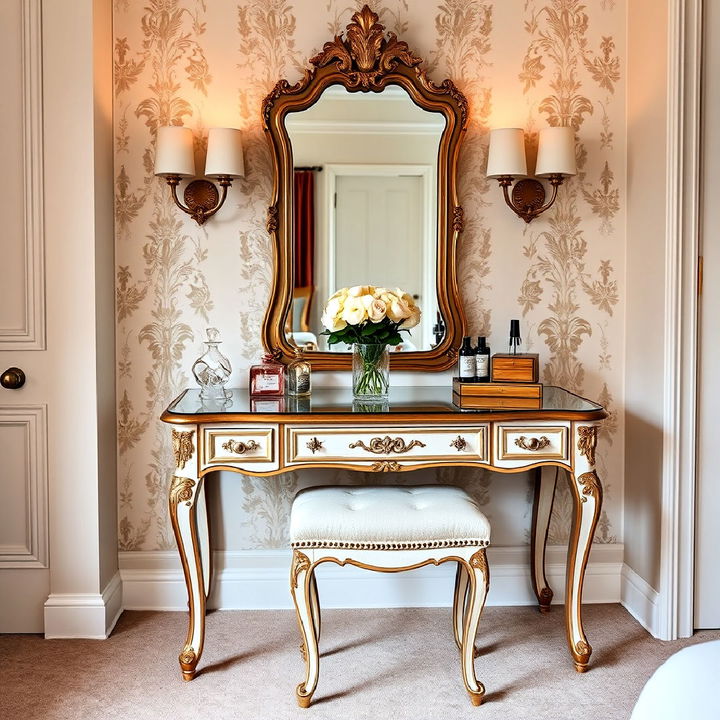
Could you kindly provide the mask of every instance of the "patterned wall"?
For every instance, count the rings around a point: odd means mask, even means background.
[[[168,429],[156,419],[170,400],[192,382],[189,369],[201,350],[205,327],[220,327],[234,369],[233,382],[243,384],[248,366],[260,356],[259,331],[271,281],[271,252],[264,221],[272,184],[270,158],[258,115],[261,100],[279,78],[298,79],[308,58],[348,23],[357,6],[344,0],[250,0],[236,4],[203,0],[114,0],[117,345],[119,421],[120,550],[156,550],[175,546],[166,511],[166,492],[173,461]],[[472,2],[461,0],[378,0],[369,2],[384,24],[427,60],[434,81],[450,76],[471,101],[471,120],[460,163],[460,192],[467,219],[458,267],[470,334],[488,334],[494,352],[503,349],[510,317],[522,317],[527,350],[540,352],[544,382],[558,384],[604,403],[612,413],[602,432],[598,455],[607,496],[598,531],[598,542],[621,542],[623,449],[622,445],[625,129],[624,80],[625,8],[623,0],[504,0]],[[200,139],[212,125],[243,128],[247,177],[233,185],[226,208],[203,228],[174,210],[166,185],[151,174],[156,127],[173,123],[192,127]],[[547,124],[573,125],[578,137],[578,175],[564,186],[554,209],[528,227],[505,207],[498,187],[484,178],[489,127],[523,126],[532,133]],[[368,476],[327,470],[287,474],[266,480],[229,474],[211,487],[215,543],[230,550],[284,547],[290,499],[300,486],[322,482],[367,482]],[[394,482],[457,482],[467,486],[487,509],[499,545],[528,541],[530,484],[526,476],[495,475],[481,470],[448,469],[382,478]],[[558,494],[550,542],[567,539],[571,504],[569,492]]]

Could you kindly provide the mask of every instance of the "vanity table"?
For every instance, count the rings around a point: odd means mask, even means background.
[[[541,409],[464,410],[452,404],[452,387],[393,387],[388,403],[380,407],[354,406],[349,388],[319,388],[308,398],[251,399],[245,389],[235,389],[225,407],[207,407],[194,389],[184,391],[162,414],[162,421],[171,424],[176,467],[169,490],[169,508],[188,591],[190,613],[187,639],[178,659],[184,680],[193,679],[204,645],[206,600],[210,589],[211,561],[204,483],[209,474],[222,470],[269,478],[286,471],[327,467],[382,473],[410,471],[421,468],[450,466],[481,467],[506,474],[550,465],[565,470],[571,486],[574,508],[567,561],[565,614],[567,639],[575,667],[580,673],[588,668],[591,649],[582,627],[581,600],[584,575],[602,500],[602,487],[595,468],[598,425],[607,414],[602,407],[558,387],[544,387]],[[531,540],[531,576],[541,611],[549,611],[553,593],[544,575],[545,546],[557,475],[537,472]]]
[[[411,333],[411,351],[390,353],[390,371],[441,372],[455,367],[466,325],[457,274],[459,245],[464,227],[464,213],[458,199],[458,162],[471,111],[466,98],[449,77],[438,83],[429,77],[422,58],[379,22],[379,16],[366,5],[309,62],[301,79],[279,79],[259,108],[272,159],[273,177],[266,226],[273,251],[273,277],[260,339],[266,352],[285,365],[294,359],[297,344],[292,335],[293,300],[308,285],[321,301],[343,286],[402,286],[422,306],[423,317]],[[584,574],[602,502],[602,487],[595,468],[598,424],[607,414],[602,407],[558,387],[544,387],[541,407],[530,409],[463,410],[452,404],[452,387],[393,387],[386,406],[353,405],[350,389],[316,389],[309,399],[250,399],[246,390],[233,390],[230,402],[216,407],[203,406],[197,390],[187,390],[165,410],[161,419],[171,425],[176,468],[169,489],[169,508],[188,590],[190,615],[187,638],[179,658],[183,679],[192,680],[203,650],[206,601],[210,585],[211,563],[205,494],[205,478],[219,469],[272,479],[284,471],[330,467],[385,474],[447,466],[483,467],[504,474],[537,468],[531,543],[532,581],[541,611],[548,611],[553,595],[544,572],[545,545],[557,477],[562,470],[569,478],[574,505],[567,563],[565,614],[568,646],[577,671],[587,670],[591,649],[582,626],[581,601]],[[320,347],[304,353],[313,370],[350,373],[353,355]],[[294,193],[296,174],[302,171],[314,172],[317,185],[315,221],[301,210]],[[319,313],[304,320],[317,338],[323,330]],[[557,473],[540,473],[545,465],[557,468]],[[510,315],[516,308],[495,309]]]

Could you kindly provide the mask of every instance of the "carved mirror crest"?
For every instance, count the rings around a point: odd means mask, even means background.
[[[467,100],[449,79],[438,85],[429,80],[419,57],[378,22],[378,16],[367,5],[354,15],[345,32],[326,43],[298,84],[280,80],[262,104],[263,121],[273,156],[274,186],[266,223],[274,248],[274,280],[262,332],[263,346],[277,358],[288,362],[297,346],[303,347],[315,370],[337,370],[351,368],[350,348],[328,347],[319,318],[327,298],[341,287],[355,285],[398,286],[414,296],[424,316],[397,352],[391,352],[391,365],[395,370],[440,371],[453,366],[464,330],[464,317],[459,298],[456,273],[458,239],[463,227],[463,213],[457,198],[457,165],[460,142],[467,125]]]

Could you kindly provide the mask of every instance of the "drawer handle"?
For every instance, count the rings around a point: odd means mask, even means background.
[[[525,436],[521,436],[515,440],[515,444],[524,450],[533,451],[539,451],[549,446],[551,442],[546,436],[542,436],[539,438],[531,438],[529,441]]]
[[[313,437],[306,443],[306,447],[314,454],[317,451],[323,448],[323,443],[317,437]]]
[[[359,447],[367,451],[377,454],[405,453],[416,447],[426,447],[425,443],[418,440],[413,440],[408,443],[401,437],[391,438],[390,436],[382,437],[371,438],[369,446],[360,440],[348,445],[351,450]]]
[[[450,445],[451,447],[455,447],[458,452],[465,450],[467,446],[467,441],[463,437],[459,436],[451,442]]]
[[[229,440],[222,445],[222,448],[229,452],[239,454],[241,455],[247,452],[256,450],[260,448],[260,446],[255,440],[251,440],[246,443],[233,440]]]

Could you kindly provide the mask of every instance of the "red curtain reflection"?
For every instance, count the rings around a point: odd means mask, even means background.
[[[310,170],[295,170],[294,176],[294,287],[299,288],[314,285],[313,270],[314,266],[315,236],[315,191],[314,172]]]

